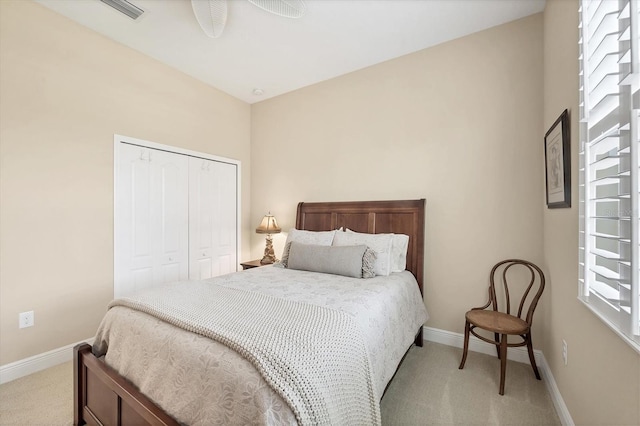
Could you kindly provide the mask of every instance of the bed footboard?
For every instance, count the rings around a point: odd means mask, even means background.
[[[85,343],[74,346],[74,425],[173,425],[177,426],[178,423],[139,391],[129,382],[93,355],[90,345]]]

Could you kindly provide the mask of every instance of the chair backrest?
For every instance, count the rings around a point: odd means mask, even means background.
[[[490,274],[490,285],[489,289],[490,301],[494,311],[499,311],[521,318],[531,325],[534,311],[545,286],[545,278],[541,269],[534,264],[528,261],[517,259],[509,259],[500,262],[493,267]],[[512,282],[516,281],[528,283],[527,287],[522,289],[523,292],[520,298],[517,314],[512,312],[511,302],[511,293],[509,288],[514,286],[508,282],[507,274],[513,266],[522,266],[511,270],[509,278]],[[504,291],[504,310],[499,309],[500,305],[496,292],[496,280],[501,278]],[[524,271],[516,271],[515,269],[519,269]]]

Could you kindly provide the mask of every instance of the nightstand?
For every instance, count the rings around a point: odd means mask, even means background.
[[[260,263],[260,259],[256,260],[255,260],[244,262],[240,264],[244,270],[250,269],[263,266],[267,266]]]

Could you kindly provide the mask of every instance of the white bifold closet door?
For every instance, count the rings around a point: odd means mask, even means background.
[[[188,157],[133,145],[121,144],[117,172],[116,205],[118,217],[116,221],[116,297],[145,289],[155,284],[188,279],[189,275],[188,228]]]
[[[114,297],[121,297],[163,283],[191,279],[202,279],[237,271],[237,166],[233,164],[129,144],[119,143],[116,164],[115,249]]]
[[[190,255],[189,278],[199,280],[236,271],[237,259],[236,238],[237,232],[236,165],[199,158],[189,157],[189,249]]]

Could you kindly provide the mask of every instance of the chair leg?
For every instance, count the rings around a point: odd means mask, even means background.
[[[463,349],[463,356],[460,364],[459,369],[463,369],[464,366],[466,361],[468,349],[469,336],[470,330],[470,324],[467,320],[465,323],[464,346]]]
[[[498,333],[494,333],[494,339],[496,343],[496,348],[498,360],[499,359],[501,358],[500,349],[500,348],[498,344],[500,341],[500,336]]]
[[[527,346],[530,362],[537,380],[541,380],[541,377],[538,370],[535,359],[532,345],[531,334],[528,334],[526,339],[527,343]]]
[[[500,342],[500,348],[499,346],[501,366],[500,379],[500,385],[499,394],[504,396],[505,376],[506,371],[507,353],[507,334],[502,334]]]

